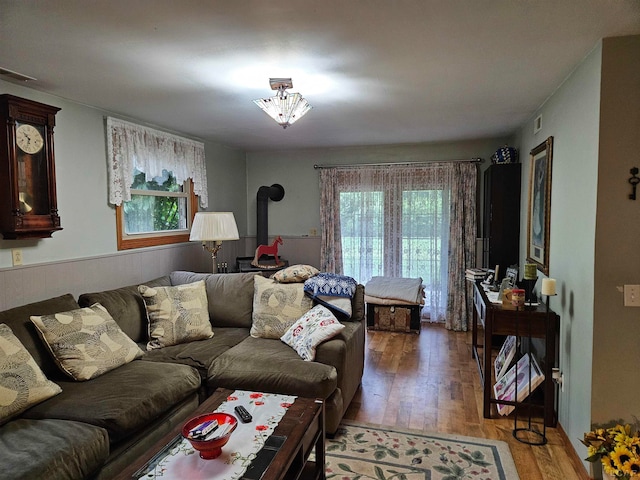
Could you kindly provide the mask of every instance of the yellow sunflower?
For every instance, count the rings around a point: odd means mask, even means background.
[[[633,455],[627,446],[623,444],[620,444],[615,447],[613,452],[610,453],[610,457],[613,463],[617,469],[623,469],[624,465],[628,463],[632,459]]]
[[[607,474],[615,476],[619,473],[615,463],[614,462],[610,457],[609,455],[603,455],[601,459],[601,464],[602,462],[603,469]]]
[[[640,459],[634,458],[625,464],[622,471],[631,477],[640,477]]]

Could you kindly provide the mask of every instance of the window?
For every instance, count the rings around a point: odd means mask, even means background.
[[[192,191],[192,182],[188,179],[180,185],[171,171],[163,170],[162,176],[147,180],[145,174],[136,169],[134,173],[134,179],[131,185],[131,200],[123,202],[116,211],[119,250],[183,242],[188,241],[190,226],[197,207],[196,198]]]
[[[448,329],[466,331],[468,314],[473,306],[467,292],[469,287],[462,273],[469,265],[475,265],[476,227],[477,168],[476,160],[415,164],[326,166],[320,168],[321,269],[351,276],[364,285],[373,276],[380,275],[392,277],[422,277],[425,295],[423,314],[433,321],[443,321]]]
[[[343,273],[365,283],[375,276],[384,276],[414,278],[421,277],[425,286],[425,299],[428,307],[442,304],[446,290],[449,223],[449,190],[432,189],[426,190],[404,190],[400,188],[386,191],[352,192],[340,192],[340,225]]]
[[[182,242],[188,241],[191,222],[199,205],[206,209],[208,201],[206,168],[204,143],[110,117],[106,123],[109,202],[116,206],[116,225],[119,250]]]

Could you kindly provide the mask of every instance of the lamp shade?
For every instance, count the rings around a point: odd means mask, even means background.
[[[289,93],[284,91],[275,96],[267,98],[254,100],[254,103],[257,105],[284,128],[290,126],[303,116],[312,108],[307,101],[298,93]]]
[[[238,240],[239,236],[233,212],[196,212],[193,223],[191,228],[190,241],[215,241]]]

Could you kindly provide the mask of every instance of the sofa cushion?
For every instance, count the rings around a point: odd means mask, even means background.
[[[254,276],[253,312],[252,319],[251,336],[256,338],[279,339],[287,330],[293,324],[305,313],[312,308],[313,304],[311,299],[305,296],[302,283],[279,284],[273,280],[258,276]]]
[[[249,330],[240,328],[219,328],[213,327],[214,336],[208,339],[190,342],[182,344],[149,351],[142,359],[146,361],[167,362],[185,364],[197,369],[204,384],[209,376],[209,372],[215,359],[220,355],[241,342],[249,336]]]
[[[147,331],[148,327],[146,310],[142,297],[138,291],[138,284],[115,289],[98,292],[86,293],[82,294],[78,299],[78,304],[82,307],[87,307],[99,302],[103,306],[104,306],[121,328],[125,334],[131,338],[135,343],[146,342],[148,339]],[[149,281],[143,283],[149,287],[161,286],[171,286],[168,275]]]
[[[48,378],[54,380],[65,377],[51,360],[51,355],[41,340],[34,325],[30,320],[30,316],[49,314],[78,308],[78,304],[71,294],[61,296],[0,312],[0,323],[4,323],[12,330],[14,334],[32,355],[36,363]]]
[[[0,426],[32,406],[60,393],[61,390],[59,386],[47,379],[31,355],[6,324],[0,324]]]
[[[230,327],[251,328],[253,304],[254,280],[255,273],[207,274],[178,271],[170,273],[171,285],[178,285],[193,282],[204,279],[206,288],[210,320],[214,327]]]
[[[198,281],[193,283],[175,286],[159,287],[150,287],[140,284],[139,289],[145,303],[149,324],[149,340],[146,350],[150,350],[213,337],[213,333],[209,319],[206,293],[204,281]]]
[[[182,400],[196,392],[200,386],[200,378],[197,372],[189,366],[183,365],[136,360],[86,382],[65,381],[60,383],[63,393],[37,405],[23,413],[24,418],[38,419],[49,418],[78,421],[104,428],[108,431],[110,443],[116,443],[151,423]]]
[[[105,308],[98,303],[91,306],[53,314],[40,316],[32,316],[31,320],[36,326],[41,337],[51,352],[57,363],[64,372],[75,380],[88,380],[127,363],[143,355],[143,351],[129,338],[123,332]]]
[[[219,387],[303,396],[313,398],[326,398],[335,390],[337,383],[337,374],[334,367],[320,363],[303,361],[294,350],[279,340],[248,337],[242,342],[221,355],[214,362],[208,382],[209,390]]]
[[[312,361],[315,357],[316,347],[321,343],[334,336],[340,331],[345,328],[327,308],[322,305],[317,305],[307,312],[289,328],[281,338],[283,342],[293,348],[300,356],[304,361]]]
[[[311,265],[297,264],[298,265],[293,265],[280,270],[270,277],[274,280],[281,283],[292,283],[303,282],[309,278],[319,273],[319,270]]]
[[[17,419],[3,426],[0,432],[0,464],[2,468],[1,476],[15,480],[27,480],[36,479],[59,480],[89,478],[99,470],[109,456],[109,442],[107,433],[104,429],[83,423],[49,419],[39,420]]]

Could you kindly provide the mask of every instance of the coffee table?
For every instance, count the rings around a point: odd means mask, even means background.
[[[324,403],[320,400],[297,397],[275,429],[272,436],[276,440],[280,440],[281,445],[273,456],[273,450],[259,452],[257,458],[247,470],[247,478],[264,480],[303,479],[325,480],[325,446]],[[135,474],[168,445],[181,435],[182,421],[135,462],[117,476],[117,480],[131,480]],[[217,389],[214,394],[202,403],[188,418],[215,411],[234,391],[227,389]],[[309,455],[315,448],[315,461],[309,461]]]

